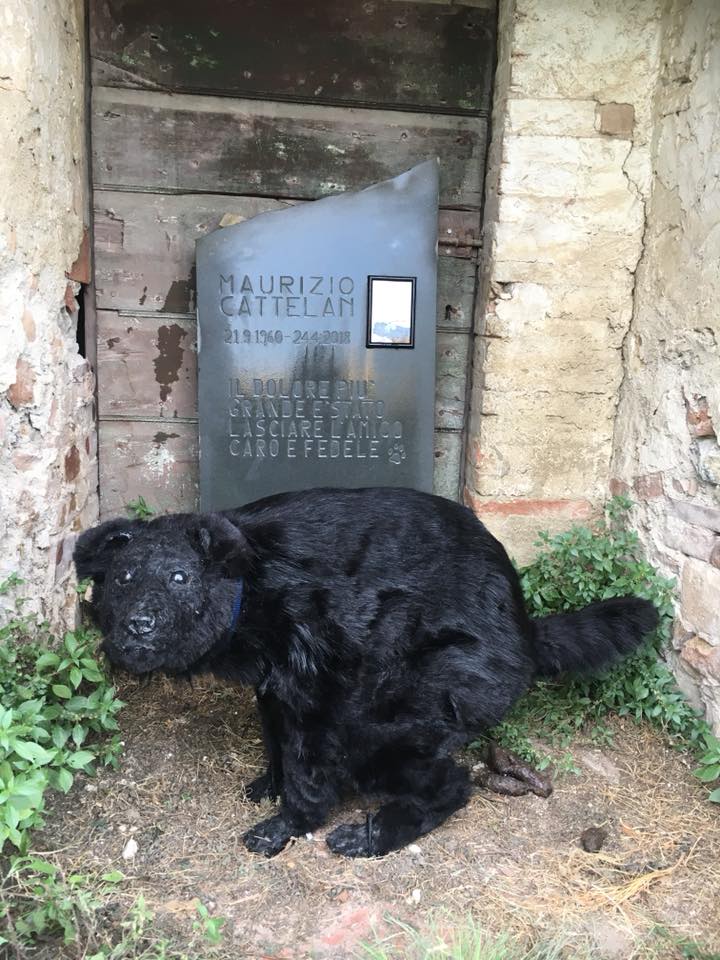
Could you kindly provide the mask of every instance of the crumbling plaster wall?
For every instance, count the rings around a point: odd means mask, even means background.
[[[657,565],[679,582],[679,604],[672,660],[682,685],[720,731],[720,365],[720,8],[716,0],[605,0],[501,0],[498,65],[486,194],[484,264],[477,319],[465,498],[520,562],[530,558],[537,529],[562,529],[594,513],[610,492],[629,492],[636,502],[635,519]]]
[[[654,0],[500,0],[498,66],[486,195],[484,262],[473,364],[473,387],[466,464],[465,499],[521,562],[530,556],[537,529],[561,529],[590,514],[606,498],[618,393],[623,376],[622,348],[631,320],[636,268],[642,254],[646,204],[650,193],[653,104],[660,57],[661,3]]]
[[[82,242],[85,190],[83,0],[4,0],[0,7],[0,141],[0,437],[3,441],[0,468],[0,581],[14,571],[26,580],[23,590],[31,608],[57,624],[73,622],[76,601],[70,582],[68,537],[97,516],[92,372],[76,348],[75,284],[69,283],[67,273],[79,276],[78,256]]]
[[[716,0],[670,0],[665,13],[660,76],[654,108],[654,179],[648,209],[643,254],[636,274],[635,309],[624,351],[625,371],[615,436],[614,489],[628,490],[637,504],[636,517],[655,562],[678,582],[680,601],[673,658],[679,680],[698,706],[702,705],[720,733],[720,448],[717,441],[720,424],[720,6]]]

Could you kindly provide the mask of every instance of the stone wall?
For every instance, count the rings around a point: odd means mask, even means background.
[[[660,54],[660,4],[655,0],[514,0],[502,0],[500,12],[500,43],[487,188],[484,269],[473,366],[473,394],[466,466],[465,499],[521,562],[529,557],[538,528],[560,529],[590,515],[606,497],[617,397],[623,374],[622,349],[631,319],[636,268],[642,252],[645,211],[651,176],[652,107]]]
[[[500,15],[500,40],[486,202],[484,264],[474,356],[472,408],[467,453],[465,498],[520,562],[530,558],[537,529],[558,530],[592,515],[611,492],[628,492],[637,503],[634,517],[656,565],[679,582],[679,609],[672,660],[683,687],[720,730],[720,450],[717,437],[720,402],[720,8],[714,0],[647,0],[595,3],[589,0],[502,0]]]
[[[0,581],[15,571],[27,581],[23,590],[33,608],[57,624],[72,622],[76,606],[69,565],[71,533],[95,520],[97,512],[92,372],[76,348],[76,285],[67,276],[84,279],[88,267],[79,256],[83,235],[85,179],[83,39],[83,0],[5,0],[0,8],[0,141],[0,185],[0,437],[3,443],[0,464]]]
[[[660,77],[654,107],[653,188],[648,208],[643,254],[636,274],[635,309],[624,351],[625,373],[615,435],[614,489],[628,490],[637,503],[636,518],[655,562],[679,583],[680,599],[673,658],[681,684],[698,706],[703,705],[720,733],[720,447],[717,440],[720,421],[720,7],[716,0],[669,0],[664,22]]]

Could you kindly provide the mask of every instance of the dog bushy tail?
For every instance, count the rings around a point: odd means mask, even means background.
[[[651,601],[635,597],[609,599],[593,603],[580,610],[551,615],[533,621],[536,665],[539,676],[551,677],[564,672],[584,672],[596,670],[630,653],[638,647],[647,634],[656,628],[659,617]]]

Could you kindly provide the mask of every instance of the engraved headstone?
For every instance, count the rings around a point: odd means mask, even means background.
[[[388,485],[432,489],[433,447],[438,164],[432,159],[393,179],[353,194],[345,194],[268,213],[206,235],[197,243],[201,508],[227,509],[276,492],[319,486]]]

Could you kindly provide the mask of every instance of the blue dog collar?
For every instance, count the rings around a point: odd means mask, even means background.
[[[241,612],[243,603],[244,587],[244,579],[240,578],[237,585],[237,591],[233,603],[231,623],[229,628],[233,632],[237,626]]]

